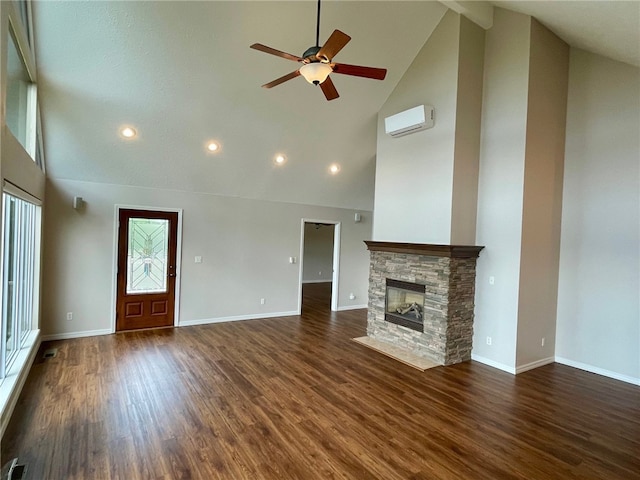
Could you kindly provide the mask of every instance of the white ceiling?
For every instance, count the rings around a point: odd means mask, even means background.
[[[57,178],[175,189],[245,197],[371,210],[375,166],[377,113],[447,9],[435,1],[323,1],[321,43],[336,28],[348,33],[353,39],[335,59],[340,62],[388,68],[384,82],[337,75],[332,77],[341,97],[328,103],[319,89],[298,78],[267,91],[259,86],[296,69],[298,64],[249,49],[249,45],[258,42],[298,55],[315,42],[315,1],[281,2],[259,1],[205,2],[90,2],[36,1],[33,5],[41,102],[48,174]],[[535,16],[570,43],[636,65],[640,64],[638,33],[639,3],[614,2],[493,2]],[[122,124],[133,124],[141,135],[133,141],[122,141],[117,132]],[[223,144],[220,154],[206,154],[205,142],[212,138]],[[280,151],[289,159],[284,167],[275,167],[271,160]],[[341,165],[340,175],[330,176],[327,166],[335,162]]]
[[[640,1],[614,1],[610,0],[596,1],[577,1],[573,0],[557,1],[548,0],[530,1],[508,0],[510,1],[492,1],[494,5],[533,16],[550,29],[570,45],[632,65],[640,66]]]

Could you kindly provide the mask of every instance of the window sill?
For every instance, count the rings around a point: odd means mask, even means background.
[[[1,439],[9,422],[19,396],[37,352],[40,344],[40,330],[34,330],[29,333],[24,344],[19,351],[15,359],[9,369],[5,378],[1,380],[0,387],[0,439]]]

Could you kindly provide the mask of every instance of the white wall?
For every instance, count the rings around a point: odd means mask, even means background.
[[[305,223],[304,236],[303,280],[303,283],[326,282],[331,282],[333,274],[333,258],[334,236],[335,227],[332,225],[321,224],[318,226],[313,223]]]
[[[524,156],[526,141],[527,99],[529,72],[530,17],[496,8],[494,14],[494,26],[486,32],[485,49],[485,68],[480,163],[478,191],[477,237],[476,244],[485,246],[477,262],[473,352],[473,357],[507,370],[514,371],[516,348],[524,173]],[[486,343],[486,336],[492,337],[492,346]],[[489,276],[494,276],[495,284],[489,285]]]
[[[545,363],[553,363],[556,325],[557,285],[559,265],[562,194],[569,59],[569,46],[536,20],[532,18],[529,64],[529,79],[523,200],[521,257],[520,262],[520,280],[518,300],[518,329],[516,359],[516,367],[519,371]]]
[[[566,150],[557,323],[556,357],[563,362],[630,381],[640,382],[640,309],[639,305],[640,237],[639,231],[640,207],[639,181],[640,135],[640,69],[572,48],[570,63]]]
[[[373,239],[380,241],[389,241],[435,243],[449,243],[451,227],[454,139],[456,114],[459,17],[449,10],[441,20],[379,113],[375,183]],[[435,106],[435,126],[431,129],[398,138],[392,138],[384,133],[384,118],[420,104]]]
[[[460,33],[457,87],[456,116],[452,197],[451,243],[461,245],[475,245],[476,230],[479,159],[482,109],[483,72],[485,41],[485,31],[464,17],[460,17]]]
[[[353,210],[253,200],[177,191],[49,179],[47,183],[47,208],[45,222],[45,242],[43,333],[48,335],[85,333],[104,333],[111,328],[113,296],[114,213],[116,204],[145,207],[183,208],[182,267],[180,278],[180,320],[181,324],[243,316],[261,317],[277,314],[292,314],[297,310],[299,287],[300,264],[289,264],[288,257],[300,255],[301,218],[319,218],[341,222],[341,256],[338,307],[345,308],[357,305],[365,299],[368,287],[368,253],[362,240],[370,238],[371,226],[369,222],[353,223]],[[83,196],[87,206],[81,211],[72,210],[73,196]],[[194,264],[195,255],[203,256],[202,264]],[[66,321],[66,312],[74,312],[72,321]],[[356,294],[356,300],[348,300],[350,291]],[[265,305],[260,304],[261,297],[266,299]]]

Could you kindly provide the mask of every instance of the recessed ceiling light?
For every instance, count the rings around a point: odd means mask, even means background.
[[[128,127],[123,127],[120,131],[121,135],[126,138],[130,139],[135,137],[137,134],[136,130],[134,128],[127,126]]]
[[[329,172],[334,175],[338,173],[340,170],[340,166],[337,164],[332,164],[329,168]]]
[[[206,147],[209,152],[216,152],[220,149],[220,145],[216,142],[214,141],[210,141],[207,145],[207,147]]]
[[[285,162],[286,164],[286,158],[284,155],[280,154],[279,154],[275,157],[275,163],[278,165],[283,165]]]

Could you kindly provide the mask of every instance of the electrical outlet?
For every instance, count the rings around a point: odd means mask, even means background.
[[[322,271],[319,271],[318,274],[320,276],[322,276]]]
[[[350,293],[349,298],[350,300],[354,300],[356,297],[354,293]]]
[[[194,261],[196,263],[202,263],[202,256],[195,256]]]
[[[541,347],[544,347],[545,345],[545,339],[543,336],[541,339]]]
[[[260,300],[260,304],[263,305],[265,305],[266,301],[265,298],[261,298]]]
[[[494,276],[490,276],[489,279],[489,283],[490,285],[494,285],[495,283],[495,278]]]
[[[492,345],[492,337],[488,336],[486,338],[486,344],[490,346]]]
[[[67,312],[67,313],[66,317],[67,321],[72,321],[73,319],[73,312]]]

